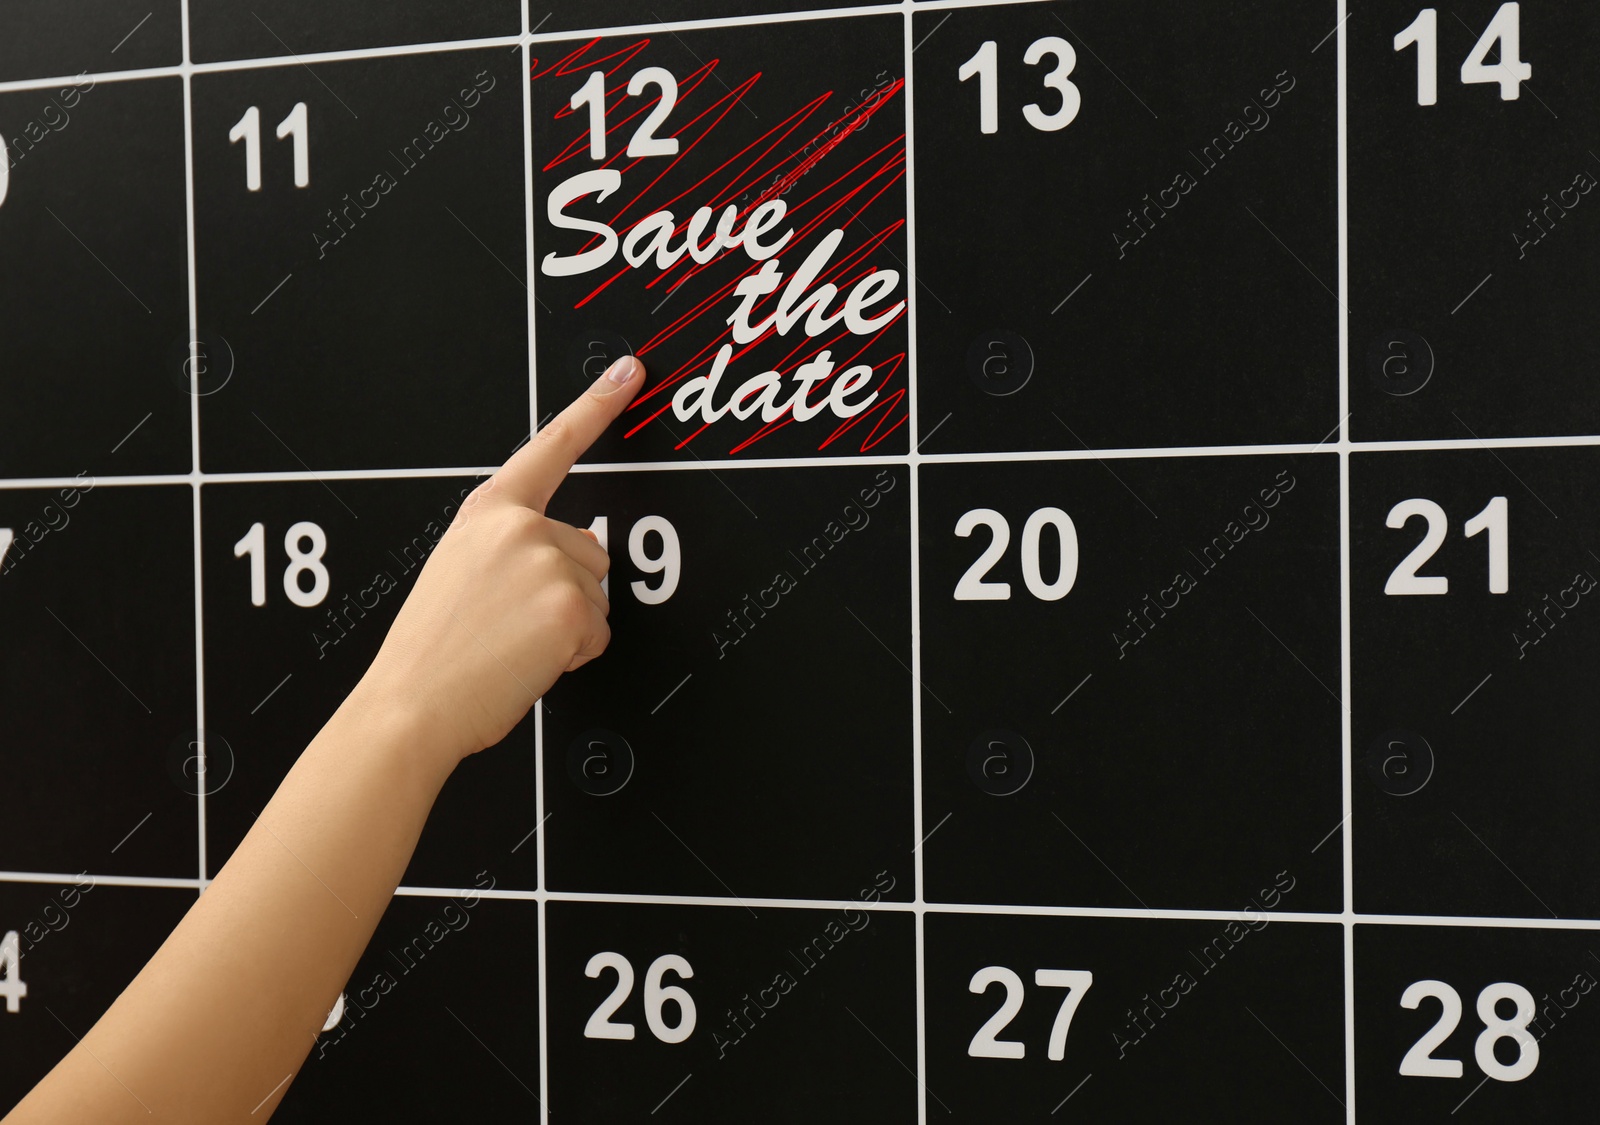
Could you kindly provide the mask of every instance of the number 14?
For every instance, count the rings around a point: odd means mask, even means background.
[[[1502,100],[1518,100],[1520,92],[1520,83],[1531,78],[1531,65],[1520,59],[1520,4],[1512,2],[1502,4],[1460,68],[1462,84],[1499,83]],[[1395,36],[1393,46],[1397,53],[1414,44],[1418,49],[1417,85],[1417,102],[1421,107],[1437,104],[1438,60],[1438,18],[1436,8],[1424,8],[1410,25]],[[1500,61],[1492,64],[1485,62],[1496,41],[1500,43]]]

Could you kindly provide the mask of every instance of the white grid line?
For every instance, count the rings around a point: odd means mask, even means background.
[[[612,36],[653,32],[749,27],[770,24],[891,15],[903,10],[933,11],[1052,2],[1048,0],[932,0],[928,2],[875,5],[612,26],[547,32],[450,40],[261,57],[129,69],[0,81],[0,93],[46,89],[85,80],[96,83],[273,68],[288,68],[327,63],[501,47],[509,49],[525,43],[533,44],[579,40],[596,33]],[[183,22],[184,56],[188,60],[188,17],[186,8]]]
[[[745,911],[750,907],[766,910],[859,911],[889,914],[897,913],[1041,918],[1224,922],[1243,919],[1297,924],[1399,926],[1418,928],[1476,928],[1600,933],[1600,918],[1568,918],[1452,915],[1356,914],[1258,910],[1198,908],[1144,908],[1116,906],[1064,906],[1012,903],[968,903],[931,900],[917,901],[748,897],[737,898],[712,896],[495,888],[444,887],[400,885],[396,895],[425,898],[459,898],[471,895],[484,899],[542,904],[553,902],[655,906],[699,906]],[[151,889],[198,889],[201,880],[191,878],[60,872],[0,871],[0,884],[76,885],[88,877],[96,885]]]
[[[1192,459],[1200,457],[1269,456],[1348,453],[1359,455],[1394,452],[1480,452],[1533,448],[1583,449],[1600,446],[1600,434],[1521,438],[1420,440],[1368,442],[1347,441],[1209,446],[1064,449],[917,454],[917,464],[988,464],[1085,460]],[[690,460],[686,461],[581,463],[571,469],[575,474],[643,472],[841,467],[895,467],[907,464],[905,455]],[[204,473],[205,484],[316,482],[488,476],[500,466],[480,465]],[[179,485],[194,482],[195,473],[97,475],[96,487]],[[0,478],[0,490],[38,489],[45,490],[81,486],[81,478],[40,476]]]
[[[920,452],[917,379],[918,291],[918,262],[915,232],[914,86],[913,41],[915,3],[903,3],[905,149],[907,352],[906,366],[908,391],[907,454],[905,460],[909,482],[909,532],[911,681],[908,686],[912,704],[912,826],[914,877],[916,1016],[916,1075],[918,1083],[918,1123],[925,1125],[928,1117],[924,857],[922,751],[922,653],[920,619]]]
[[[535,864],[537,920],[537,958],[539,1055],[539,1125],[548,1125],[550,1096],[547,933],[545,884],[545,822],[549,819],[544,807],[544,745],[541,698],[533,703],[534,748]],[[534,242],[534,215],[532,109],[530,9],[527,1],[520,3],[522,26],[520,41],[520,81],[523,91],[523,132],[525,195],[525,274],[527,297],[527,320],[529,423],[529,440],[538,428],[536,294],[536,248]]]
[[[184,0],[180,10],[183,60],[182,75],[185,132],[184,141],[185,167],[186,263],[188,288],[189,370],[191,457],[190,487],[192,503],[195,693],[195,723],[197,746],[196,834],[198,883],[197,893],[203,892],[208,873],[206,786],[204,627],[203,622],[203,564],[200,445],[200,380],[197,283],[194,135],[189,0]]]
[[[1356,1120],[1355,999],[1352,782],[1352,711],[1350,509],[1350,422],[1348,361],[1349,357],[1349,287],[1347,86],[1346,79],[1347,23],[1346,0],[1336,0],[1337,216],[1339,352],[1339,499],[1340,541],[1341,765],[1343,910],[1345,1095],[1346,1121],[1353,1125]]]

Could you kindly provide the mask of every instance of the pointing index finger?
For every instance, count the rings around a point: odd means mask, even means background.
[[[643,384],[644,365],[631,355],[616,360],[587,391],[547,424],[521,449],[514,453],[496,475],[498,486],[511,500],[542,512],[575,462],[622,412]]]

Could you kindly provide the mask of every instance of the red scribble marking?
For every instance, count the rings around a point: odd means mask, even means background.
[[[597,36],[577,48],[571,53],[542,71],[537,70],[539,59],[532,59],[530,65],[530,82],[550,75],[567,76],[586,68],[591,69],[600,68],[600,64],[616,59],[612,67],[607,72],[608,76],[642,52],[651,42],[646,38],[620,48],[609,55],[601,56],[585,63],[583,57],[602,40]]]
[[[825,125],[790,155],[769,163],[776,149],[814,117],[835,93],[819,94],[673,196],[650,205],[646,200],[695,148],[718,131],[733,108],[756,87],[762,76],[758,71],[676,128],[681,150],[621,204],[608,225],[623,238],[648,215],[665,210],[727,173],[705,206],[714,210],[726,201],[756,193],[734,213],[734,228],[765,202],[787,194],[905,87],[901,78]],[[790,218],[810,207],[814,213],[792,233],[786,255],[806,257],[805,240],[845,209],[852,213],[841,225],[845,228],[904,179],[905,139],[902,133],[787,208]],[[887,390],[905,366],[903,350],[874,362],[878,397],[869,409],[842,422],[817,447],[823,450],[869,421],[873,423],[862,440],[862,452],[872,449],[909,422],[909,414],[898,413],[909,389]],[[589,59],[601,39],[595,37],[541,71],[535,59],[529,80],[601,69],[610,78],[648,47],[648,37]],[[807,295],[830,283],[843,293],[878,269],[864,260],[905,228],[903,217],[871,235],[817,277]],[[763,265],[747,261],[734,275],[650,338],[637,352],[645,356],[702,319]],[[698,371],[707,370],[729,335],[720,328],[707,344],[628,407],[638,411]],[[707,270],[733,260],[725,251],[699,263],[686,251],[642,286],[651,291],[666,278],[670,294]],[[780,379],[852,334],[846,328],[823,341],[805,336],[773,367]],[[654,110],[661,98],[641,99],[639,108],[619,121],[611,116],[627,96],[625,83],[605,89],[607,137]],[[904,308],[810,390],[820,393],[905,318]],[[721,63],[714,58],[686,76],[679,88],[679,106],[690,100]],[[795,421],[791,409],[735,445],[729,454],[734,456]],[[584,127],[542,170],[549,171],[579,157],[588,149],[589,131]],[[581,309],[633,268],[625,264],[572,306]],[[778,335],[771,326],[752,341],[730,353],[729,366]],[[771,313],[788,282],[758,301],[749,313],[757,321]],[[630,438],[672,408],[668,398],[624,434]],[[605,162],[625,175],[639,165],[622,152],[612,153]],[[681,243],[694,217],[674,221],[668,240]],[[674,447],[682,449],[712,425],[704,422]],[[556,110],[556,122],[574,117],[570,103]],[[618,224],[638,207],[640,216],[624,226]],[[582,249],[593,249],[600,237],[595,234]]]

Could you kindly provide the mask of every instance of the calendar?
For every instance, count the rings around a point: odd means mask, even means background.
[[[629,1123],[1223,1120],[1401,1123],[1587,1119],[1600,1032],[1594,677],[1600,672],[1600,344],[1592,330],[1600,246],[1600,10],[1567,1],[1032,0],[733,0],[322,4],[301,0],[15,0],[0,6],[0,1057],[0,1110],[16,1103],[102,1014],[226,862],[303,748],[356,683],[465,496],[623,354],[646,363],[645,389],[575,468],[549,508],[609,549],[613,639],[604,657],[562,678],[501,745],[463,761],[437,803],[401,885],[276,1119]]]

